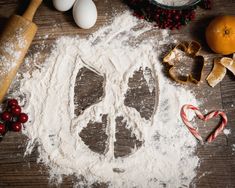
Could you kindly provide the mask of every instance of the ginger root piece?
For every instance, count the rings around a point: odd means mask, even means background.
[[[225,67],[235,75],[235,60],[227,57],[223,57],[220,61],[220,65],[221,64]]]
[[[208,79],[206,79],[211,87],[215,87],[218,83],[222,81],[222,80],[226,74],[227,71],[225,67],[220,63],[221,59],[222,58],[218,58],[214,59],[214,65],[213,69],[207,78]]]
[[[235,74],[235,54],[233,54],[233,59],[228,57],[218,58],[214,59],[214,65],[213,69],[207,78],[207,80],[210,86],[212,87],[216,86],[219,82],[221,82],[224,77],[226,73],[227,69],[233,73],[234,76]]]

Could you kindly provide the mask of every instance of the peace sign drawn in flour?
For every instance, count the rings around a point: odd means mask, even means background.
[[[79,140],[84,142],[88,146],[91,151],[101,154],[107,159],[111,159],[128,156],[144,144],[144,139],[139,128],[143,126],[147,127],[151,125],[151,119],[157,104],[157,90],[156,86],[157,78],[153,76],[150,69],[146,67],[143,70],[141,61],[139,64],[139,70],[136,70],[136,67],[127,67],[125,72],[122,76],[123,69],[122,71],[116,70],[121,67],[115,67],[116,63],[111,63],[116,59],[106,58],[102,57],[100,60],[108,59],[111,65],[104,70],[107,71],[102,73],[102,70],[97,70],[97,67],[91,67],[91,64],[87,64],[84,59],[80,59],[81,68],[76,78],[75,95],[74,101],[77,106],[75,112],[78,116],[76,122],[79,124],[74,126],[77,134],[80,136]],[[107,76],[112,79],[107,80]],[[108,75],[112,73],[112,77]]]

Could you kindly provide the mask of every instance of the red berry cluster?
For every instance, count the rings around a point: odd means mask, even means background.
[[[172,30],[175,29],[179,29],[184,25],[185,25],[189,22],[195,18],[195,11],[191,10],[186,10],[182,11],[180,10],[176,10],[160,9],[161,8],[157,9],[155,16],[155,20],[158,27],[163,29],[168,28]]]
[[[9,99],[8,101],[7,99],[7,104],[5,110],[0,115],[0,137],[4,135],[5,135],[8,130],[11,131],[17,132],[21,131],[22,127],[22,124],[27,122],[28,120],[28,115],[24,113],[22,113],[22,110],[18,103],[19,102],[15,99]]]
[[[164,29],[168,28],[169,29],[173,30],[174,29],[179,29],[184,25],[188,24],[191,21],[195,19],[195,11],[194,11],[197,7],[198,6],[194,6],[187,9],[181,10],[173,10],[161,8],[147,0],[123,0],[130,8],[134,10],[134,15],[141,19],[145,19],[152,22],[155,22],[157,27]],[[212,5],[212,0],[204,0],[198,5],[205,9],[210,9]]]

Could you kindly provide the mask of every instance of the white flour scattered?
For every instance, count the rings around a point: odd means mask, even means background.
[[[231,133],[231,129],[224,129],[223,132],[226,136],[230,135]]]
[[[173,6],[179,6],[188,5],[196,1],[194,0],[154,0],[157,2],[164,5]]]
[[[28,96],[26,108],[31,117],[32,125],[28,125],[24,132],[29,138],[26,154],[30,154],[33,148],[37,143],[39,154],[39,161],[50,167],[50,176],[60,182],[63,175],[70,175],[83,176],[89,185],[95,182],[108,182],[111,187],[187,187],[196,175],[195,169],[199,162],[199,158],[195,156],[196,142],[194,138],[183,125],[179,114],[181,106],[187,103],[198,105],[194,95],[186,89],[172,85],[163,74],[161,64],[158,59],[164,44],[174,41],[168,35],[166,31],[158,31],[145,24],[133,17],[129,13],[125,13],[116,17],[113,23],[99,30],[88,39],[63,37],[58,39],[50,56],[45,63],[45,67],[34,72],[32,76],[26,74],[20,90]],[[151,120],[147,121],[134,109],[124,105],[124,96],[128,88],[128,80],[139,67],[149,67],[159,84],[159,105]],[[76,117],[74,113],[74,89],[77,72],[84,66],[91,69],[104,76],[105,80],[105,95],[102,101],[87,108],[82,115]],[[89,121],[101,121],[101,114],[108,114],[109,127],[107,131],[109,138],[109,149],[105,155],[100,155],[90,150],[83,142],[79,136],[79,132],[85,127]],[[143,146],[128,157],[114,159],[115,121],[116,116],[123,116],[139,139],[144,141]],[[155,36],[144,41],[139,45],[132,46],[128,43],[134,43],[143,39],[150,32],[155,32]],[[121,173],[114,172],[112,168],[119,168],[125,170]]]
[[[232,151],[235,151],[235,144],[232,144]]]

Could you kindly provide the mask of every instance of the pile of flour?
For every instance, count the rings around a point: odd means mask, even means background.
[[[87,39],[65,37],[60,38],[55,42],[53,50],[41,69],[34,71],[32,75],[25,74],[21,86],[21,92],[27,96],[27,103],[25,107],[31,118],[31,125],[27,126],[24,132],[29,138],[26,154],[30,154],[33,148],[37,145],[39,154],[39,161],[50,168],[50,178],[60,183],[63,175],[72,175],[84,177],[88,186],[95,182],[106,182],[112,187],[187,187],[196,175],[195,170],[199,162],[199,158],[195,156],[196,142],[194,138],[183,124],[180,118],[180,112],[181,106],[187,103],[198,105],[194,95],[190,91],[180,87],[172,85],[163,74],[159,56],[162,52],[163,46],[173,41],[166,31],[158,31],[143,21],[138,20],[128,12],[115,17],[111,24],[102,28]],[[125,94],[128,88],[128,80],[139,67],[149,67],[159,85],[159,103],[151,120],[146,120],[134,109],[124,105]],[[74,87],[77,74],[82,67],[86,67],[105,77],[105,95],[100,102],[89,107],[77,118],[74,113]],[[109,151],[104,155],[93,152],[85,145],[79,136],[79,132],[85,127],[89,121],[101,122],[101,114],[108,114],[108,133]],[[115,120],[116,116],[123,116],[129,126],[140,140],[144,140],[143,146],[131,155],[124,158],[114,158],[115,126]],[[113,168],[123,169],[122,173],[113,172]],[[154,83],[149,83],[150,91]],[[146,37],[151,33],[153,37]]]
[[[194,2],[196,1],[194,0],[154,0],[157,2],[164,5],[173,6],[178,6],[189,5]]]

